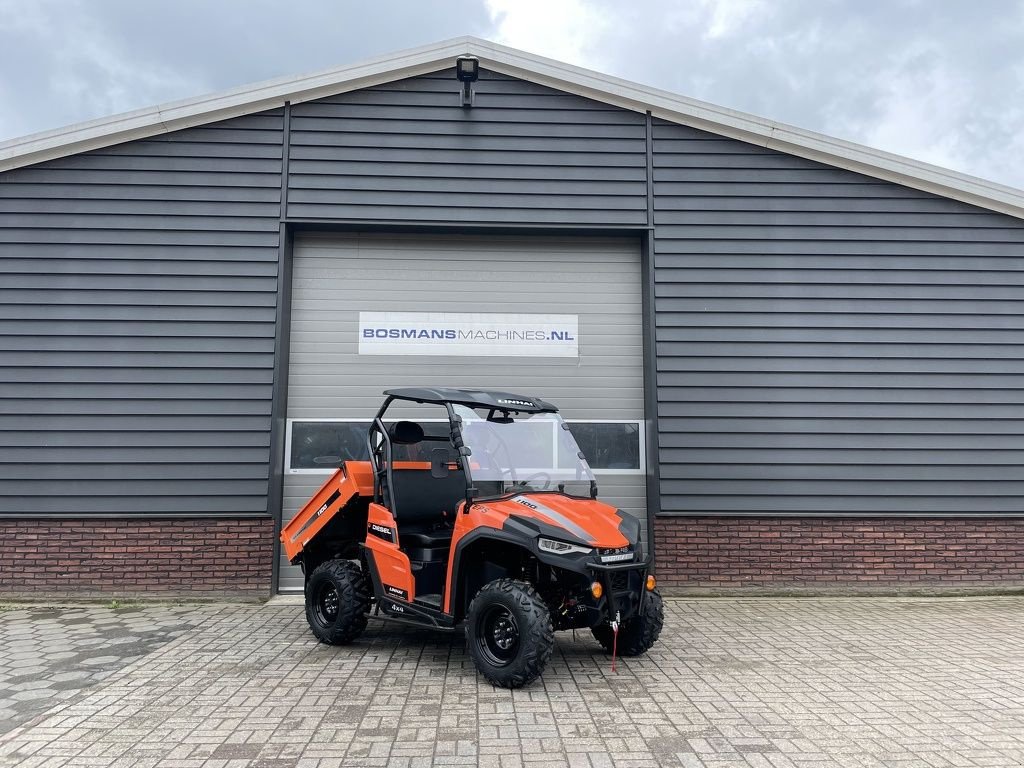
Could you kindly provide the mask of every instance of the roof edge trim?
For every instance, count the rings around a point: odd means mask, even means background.
[[[1019,218],[1024,218],[1024,191],[966,174],[632,82],[469,36],[463,36],[307,75],[271,80],[222,92],[120,114],[0,143],[0,172],[121,143],[281,107],[287,102],[300,103],[437,71],[453,63],[454,58],[467,53],[479,56],[482,66],[501,73],[636,112],[649,112],[655,117],[956,200]]]

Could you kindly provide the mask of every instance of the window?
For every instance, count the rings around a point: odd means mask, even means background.
[[[368,459],[366,441],[370,421],[289,420],[286,439],[287,472],[293,474],[329,474],[343,461]],[[594,421],[579,420],[568,422],[570,430],[595,474],[642,474],[646,471],[643,423],[639,421]],[[447,434],[448,426],[444,419],[416,417],[416,421],[422,425],[426,434],[441,436]],[[396,446],[395,459],[403,457]],[[389,412],[388,422],[395,420]]]
[[[642,421],[568,421],[569,429],[594,472],[630,474],[645,472],[643,429]]]

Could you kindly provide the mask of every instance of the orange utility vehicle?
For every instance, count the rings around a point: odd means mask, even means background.
[[[454,630],[464,624],[469,652],[479,671],[494,685],[519,688],[540,676],[552,652],[554,630],[588,627],[607,652],[632,656],[644,653],[659,638],[664,608],[642,546],[639,520],[599,500],[595,478],[556,406],[536,398],[500,392],[436,388],[390,389],[366,436],[369,461],[345,461],[331,477],[283,530],[281,537],[288,559],[304,569],[306,617],[316,637],[332,645],[351,642],[364,630],[371,610],[380,618],[442,630]]]

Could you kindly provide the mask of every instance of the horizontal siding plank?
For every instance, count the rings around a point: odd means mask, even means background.
[[[407,164],[432,165],[442,176],[452,172],[446,166],[468,164],[481,168],[508,166],[518,167],[521,175],[525,168],[548,169],[539,177],[557,176],[552,168],[587,168],[592,178],[595,168],[610,168],[645,169],[644,153],[624,149],[616,152],[575,149],[553,145],[546,151],[538,147],[525,147],[520,150],[457,147],[443,148],[394,147],[384,151],[368,152],[366,147],[345,144],[337,147],[330,161],[316,162],[309,160],[296,161],[295,167],[289,166],[290,185],[301,188],[309,185],[308,176],[332,176],[346,173],[350,161],[364,161],[383,165],[391,163],[404,172]],[[322,146],[313,141],[306,141],[309,146]],[[381,168],[382,175],[388,173],[385,168]]]
[[[74,398],[80,400],[92,394],[97,403],[107,400],[127,400],[136,399],[152,401],[162,399],[233,400],[238,401],[237,405],[248,405],[262,399],[270,399],[270,383],[228,383],[206,382],[201,387],[191,386],[188,382],[161,384],[138,380],[132,383],[115,383],[93,382],[104,386],[80,386],[70,383],[39,381],[28,393],[22,384],[0,383],[0,398],[20,398],[27,410],[35,406],[26,404],[36,400],[50,400],[56,398]],[[259,372],[266,379],[265,373]]]
[[[194,338],[208,341],[213,337],[227,339],[274,339],[274,328],[271,322],[227,322],[217,319],[208,322],[192,317],[185,317],[180,319],[136,321],[133,326],[133,337],[140,340],[140,344],[148,345],[150,339],[163,339]],[[103,349],[114,340],[124,335],[123,321],[119,319],[101,319],[80,317],[76,319],[49,319],[44,317],[28,320],[0,320],[0,335],[15,339],[11,344],[18,344],[17,338],[28,337],[38,338],[43,333],[49,338],[67,338],[73,345],[80,338],[94,338],[94,347]]]
[[[228,435],[235,432],[252,432],[265,435],[269,445],[270,415],[238,415],[216,411],[211,418],[211,412],[148,413],[145,419],[139,419],[137,413],[119,414],[115,413],[83,414],[70,412],[48,414],[30,413],[0,414],[0,430],[15,432],[19,430],[32,430],[34,434],[47,435],[55,432],[58,437],[49,439],[60,442],[60,436],[67,434],[69,440],[108,440],[107,435],[114,435],[114,445],[122,445],[118,440],[123,439],[125,445],[132,445],[140,439],[139,432],[159,440],[166,435],[170,440],[178,432],[194,431]]]
[[[860,403],[955,404],[967,401],[979,404],[1019,404],[1021,400],[1018,389],[1010,388],[994,388],[876,387],[861,381],[856,387],[831,386],[823,387],[811,387],[800,385],[789,387],[765,387],[756,381],[744,386],[688,386],[684,377],[681,385],[662,384],[659,388],[659,399],[663,403],[694,402],[726,404],[731,403]]]
[[[18,477],[40,483],[57,481],[61,482],[100,481],[116,482],[127,477],[135,481],[239,481],[266,481],[268,474],[266,451],[262,450],[259,458],[250,463],[227,464],[215,459],[215,463],[201,463],[176,464],[169,460],[151,463],[131,463],[117,464],[101,463],[87,464],[74,460],[68,464],[58,463],[0,463],[0,467]],[[0,494],[4,490],[0,482]]]
[[[820,480],[805,478],[790,480],[757,479],[693,480],[663,477],[662,488],[689,495],[724,496],[734,497],[755,495],[767,497],[778,496],[831,497],[854,496],[876,497],[882,499],[901,499],[932,495],[953,499],[959,498],[968,503],[975,499],[1024,500],[1024,484],[1011,482],[1002,482],[985,477],[988,473],[977,467],[974,473],[965,473],[983,476],[975,482],[956,480],[947,482],[930,477],[917,481],[870,479],[858,481],[827,478]]]
[[[161,495],[160,491],[133,490],[129,495],[120,495],[126,490],[116,483],[109,483],[104,487],[95,489],[91,497],[80,492],[42,497],[37,492],[24,495],[0,496],[2,503],[0,515],[67,515],[71,517],[84,514],[147,516],[161,514],[176,515],[266,515],[266,488],[251,495],[244,495],[234,492],[223,495],[203,494],[198,489],[187,495]]]
[[[316,188],[335,189],[383,188],[400,183],[414,189],[418,183],[430,190],[430,184],[464,180],[474,191],[494,189],[498,180],[512,190],[547,188],[547,185],[570,181],[601,184],[613,181],[632,181],[643,185],[642,195],[646,190],[646,167],[631,155],[628,164],[602,165],[596,174],[593,165],[582,164],[570,165],[571,157],[553,166],[542,163],[526,163],[519,152],[514,162],[502,165],[468,162],[465,156],[456,155],[453,161],[444,161],[434,153],[410,153],[410,160],[396,160],[394,152],[388,153],[387,160],[378,162],[367,160],[364,153],[345,148],[307,147],[292,148],[293,158],[337,162],[339,172],[334,174],[318,174],[319,162],[308,174],[296,174],[293,166],[289,197],[314,194]],[[537,181],[544,181],[544,187],[538,187]]]
[[[840,435],[891,435],[914,434],[933,436],[990,434],[1018,436],[1024,434],[1024,418],[964,416],[955,408],[952,413],[937,413],[931,411],[932,416],[899,416],[880,414],[872,417],[873,409],[865,414],[832,415],[819,411],[813,415],[793,407],[792,412],[773,416],[747,411],[731,415],[725,407],[704,408],[709,412],[706,416],[690,414],[682,418],[664,418],[659,424],[659,435],[664,436],[677,434],[704,433],[710,430],[720,429],[722,434],[735,435],[741,439],[745,436],[758,434],[779,435],[833,434]],[[936,444],[943,444],[943,438],[937,437]],[[678,413],[663,414],[674,417]]]
[[[880,300],[940,300],[946,303],[977,301],[987,302],[1000,301],[1014,302],[1020,307],[1024,307],[1024,292],[1019,285],[1000,283],[983,285],[967,277],[965,282],[950,284],[909,283],[905,284],[848,282],[844,283],[812,283],[731,282],[724,284],[669,282],[661,282],[656,285],[656,298],[743,299],[774,300],[779,299],[830,299],[837,298],[873,302]]]
[[[500,120],[496,114],[490,120],[474,117],[486,112],[460,113],[461,120],[425,118],[418,110],[413,117],[406,108],[403,118],[387,119],[377,114],[340,120],[322,114],[322,110],[314,117],[293,116],[292,131],[301,144],[305,133],[328,133],[335,142],[359,146],[357,138],[351,144],[347,138],[370,134],[380,137],[420,137],[426,148],[454,145],[476,148],[487,145],[494,138],[508,143],[518,139],[544,139],[537,144],[542,148],[549,145],[552,139],[576,138],[581,140],[584,148],[599,147],[604,151],[643,151],[644,130],[642,125],[598,122],[564,122],[564,115],[554,112],[542,113],[541,118],[531,120],[524,116],[519,120],[506,119],[513,113],[505,113]],[[387,143],[387,146],[408,146],[404,140],[397,144]],[[621,142],[629,142],[635,146],[624,146]]]
[[[434,173],[415,177],[392,175],[363,176],[345,175],[332,176],[333,184],[329,187],[323,185],[313,188],[297,188],[288,196],[292,202],[317,202],[320,189],[330,188],[335,191],[339,200],[344,193],[351,200],[356,194],[392,192],[405,196],[462,195],[477,194],[499,199],[504,196],[535,196],[554,205],[562,196],[578,196],[590,198],[606,198],[610,204],[620,197],[636,197],[643,200],[645,185],[642,179],[613,183],[609,178],[569,178],[550,168],[533,170],[530,178],[503,178],[499,187],[493,177],[482,175],[478,178],[456,176],[456,170],[449,168],[434,168]],[[544,178],[543,186],[538,185],[538,178]],[[392,204],[403,204],[404,200],[400,199]]]
[[[865,418],[871,420],[897,419],[954,420],[965,419],[1024,420],[1024,415],[1019,405],[991,404],[968,401],[947,404],[810,402],[804,403],[774,402],[767,400],[759,403],[718,403],[710,401],[659,402],[658,413],[667,420],[673,418],[717,418],[739,419],[746,418],[848,419]],[[736,429],[739,425],[729,424],[730,429]]]
[[[550,124],[554,127],[568,124],[628,127],[634,137],[644,140],[645,120],[642,114],[613,108],[606,105],[596,108],[581,102],[579,98],[564,94],[555,99],[539,101],[534,98],[510,98],[501,103],[476,105],[468,111],[455,100],[441,100],[431,93],[390,91],[384,86],[309,103],[297,104],[292,107],[292,130],[302,130],[307,119],[326,119],[341,120],[348,131],[354,126],[359,131],[373,132],[380,129],[376,123],[393,122],[417,126],[439,122],[462,127],[462,131],[473,131],[483,125],[499,123],[534,125]]]
[[[892,242],[915,241],[931,244],[937,242],[956,242],[971,243],[976,241],[997,243],[1024,244],[1024,229],[1014,227],[1005,222],[1003,227],[991,227],[979,228],[960,226],[941,226],[931,223],[923,223],[919,226],[858,226],[853,224],[830,226],[810,224],[797,226],[789,225],[730,225],[727,230],[704,224],[669,224],[656,220],[659,225],[659,236],[668,239],[782,240],[799,239],[829,242],[834,240],[851,241],[863,240]]]
[[[841,257],[849,256],[888,258],[895,264],[908,257],[935,258],[940,265],[943,258],[965,259],[968,265],[976,258],[992,257],[1006,259],[1017,251],[1003,243],[967,242],[905,241],[891,242],[883,239],[850,241],[822,241],[810,237],[806,240],[773,238],[760,241],[736,240],[729,231],[716,238],[687,240],[659,238],[655,244],[655,251],[664,265],[679,263],[677,256],[690,255],[751,255],[771,258],[809,255],[818,258],[824,266],[827,262],[843,263]],[[760,266],[767,265],[766,258]]]
[[[677,373],[658,372],[659,386],[677,386],[685,383],[694,386],[731,386],[828,388],[835,387],[926,387],[934,389],[1024,389],[1024,377],[1015,373],[979,373],[975,375],[943,373],[904,373],[897,370],[883,370],[822,373],[783,371],[726,371],[717,370]]]
[[[383,209],[369,201],[367,205],[299,204],[289,204],[289,217],[296,219],[353,220],[361,221],[374,218],[384,214],[395,220],[420,222],[449,223],[458,219],[461,223],[504,224],[560,224],[571,222],[578,226],[634,226],[643,225],[646,220],[646,210],[631,211],[618,209],[611,211],[599,208],[563,210],[540,207],[517,209],[489,207],[486,200],[477,200],[478,207],[458,206],[458,196],[452,194],[448,207],[441,207],[445,200],[438,200],[439,205],[416,207],[411,206]]]
[[[934,300],[910,298],[904,299],[887,298],[839,299],[830,297],[802,296],[794,298],[727,297],[693,298],[661,298],[658,302],[659,311],[681,312],[752,313],[768,312],[813,314],[817,313],[836,314],[862,312],[872,314],[939,314],[946,315],[962,313],[976,315],[1011,315],[1024,320],[1022,301],[998,299],[978,300],[969,292],[961,299],[956,300],[948,299]]]
[[[208,161],[196,169],[152,171],[142,170],[106,170],[101,172],[84,168],[71,169],[55,167],[48,164],[4,172],[10,175],[6,182],[17,184],[25,182],[50,185],[57,187],[81,185],[85,188],[106,187],[110,185],[156,186],[162,189],[168,187],[233,188],[261,188],[265,190],[280,190],[280,171],[263,172],[251,171],[222,172],[213,170],[214,164]]]
[[[129,206],[136,201],[154,201],[180,203],[217,203],[218,205],[205,207],[220,209],[220,205],[236,206],[241,209],[242,204],[258,204],[258,211],[266,211],[270,205],[276,210],[279,206],[280,190],[270,186],[231,186],[232,177],[220,178],[220,183],[201,186],[115,183],[111,181],[100,182],[90,177],[83,177],[80,183],[18,182],[8,180],[0,184],[0,210],[13,210],[6,206],[21,200],[34,201],[30,204],[55,207],[73,201],[90,201],[100,207],[108,203],[114,210],[121,206]],[[98,193],[103,195],[102,201],[96,201]]]
[[[172,260],[200,264],[204,262],[262,262],[260,269],[266,269],[267,263],[275,263],[277,259],[277,243],[270,243],[269,238],[267,243],[255,246],[226,248],[201,244],[188,244],[178,243],[171,254],[166,246],[114,243],[22,243],[16,248],[4,249],[13,254],[15,259],[34,259],[51,260],[58,263],[78,259],[89,260],[104,259],[112,262],[129,261]]]
[[[838,265],[821,268],[763,268],[757,264],[747,267],[730,265],[707,268],[696,266],[679,267],[663,270],[657,282],[659,291],[700,291],[703,287],[713,292],[734,291],[739,295],[750,287],[758,286],[770,291],[778,290],[774,286],[786,286],[788,290],[798,290],[808,286],[815,290],[827,290],[856,285],[895,286],[1011,286],[1009,297],[1019,296],[1019,286],[1024,285],[1024,269],[984,269],[982,264],[970,265],[975,268],[943,269],[939,266],[923,269],[900,268],[892,264],[882,268],[843,268]]]
[[[6,384],[30,383],[46,395],[49,385],[77,383],[80,389],[87,389],[90,384],[113,385],[132,385],[144,388],[154,383],[165,385],[220,385],[243,378],[250,385],[271,384],[273,380],[272,364],[255,368],[244,365],[234,367],[218,362],[218,368],[200,366],[200,361],[193,361],[193,367],[174,367],[166,364],[150,367],[99,366],[91,367],[77,367],[54,365],[46,366],[0,367],[0,391],[4,391]]]
[[[877,496],[868,495],[852,496],[831,495],[827,496],[771,496],[762,493],[743,496],[685,495],[682,487],[662,484],[662,510],[669,515],[767,515],[771,516],[795,514],[806,515],[833,515],[875,517],[891,515],[933,516],[937,514],[952,515],[1019,514],[1022,501],[1021,496],[995,497],[981,497],[915,496],[899,497],[889,494]]]
[[[662,449],[680,448],[739,449],[769,449],[858,450],[879,452],[879,456],[869,456],[874,464],[888,466],[887,451],[908,449],[947,450],[943,445],[950,445],[949,450],[964,451],[981,449],[994,451],[1007,449],[1021,451],[1024,424],[1018,423],[1019,434],[995,434],[945,433],[944,437],[932,433],[878,433],[798,432],[794,433],[754,432],[662,432],[659,443]],[[999,468],[1000,479],[1006,479],[1005,469]]]
[[[213,245],[226,248],[234,246],[256,246],[277,247],[278,232],[268,228],[266,232],[230,231],[215,229],[198,230],[180,229],[140,229],[128,228],[116,230],[99,227],[92,229],[60,229],[8,227],[0,230],[0,246],[7,244],[17,245],[41,243],[75,243],[104,244],[113,239],[121,245],[161,245],[167,247],[186,245]],[[167,226],[174,226],[174,222],[168,222]]]
[[[590,136],[580,136],[578,131],[565,131],[565,135],[558,135],[558,131],[536,130],[534,135],[508,135],[485,133],[475,130],[468,132],[452,128],[450,133],[422,134],[413,124],[407,132],[385,132],[384,125],[378,124],[377,129],[369,133],[340,131],[341,126],[330,121],[297,120],[291,139],[298,146],[310,144],[364,148],[369,156],[383,155],[392,149],[414,150],[419,152],[444,151],[463,153],[488,152],[499,153],[510,160],[520,152],[561,154],[568,153],[592,155],[597,154],[629,154],[644,155],[643,139]],[[238,168],[236,172],[253,173],[268,173],[273,169],[257,166],[254,161],[247,161],[254,164],[249,168]],[[122,170],[136,170],[126,164]],[[311,139],[309,134],[314,134],[319,138]],[[183,166],[180,170],[194,170]]]
[[[80,171],[92,174],[123,171],[144,172],[159,174],[178,172],[209,172],[212,165],[208,156],[172,156],[154,157],[137,151],[124,154],[104,154],[101,150],[87,153],[67,156],[51,161],[47,165],[54,170],[67,171]],[[261,158],[233,157],[229,151],[222,151],[216,158],[215,168],[218,174],[258,174],[271,175],[280,174],[281,160],[279,152],[277,157]]]
[[[0,306],[0,321],[6,319],[22,321],[27,320],[106,320],[113,321],[156,320],[189,322],[206,320],[232,322],[273,323],[275,318],[274,306],[237,306],[186,304],[171,306],[146,306],[143,299],[140,304],[119,306],[107,304],[79,305],[56,304],[52,305],[21,304],[14,306]]]
[[[268,364],[267,354],[273,352],[274,343],[270,334],[265,338],[257,338],[218,336],[197,336],[159,337],[134,335],[109,338],[84,334],[47,336],[11,335],[0,334],[0,349],[12,353],[3,357],[6,365],[17,365],[30,354],[41,366],[54,359],[79,365],[96,361],[116,353],[121,360],[151,364],[166,360],[176,360],[175,364],[184,364],[193,359],[208,361],[208,354],[215,354],[224,358],[223,367],[243,359],[259,361],[259,367],[273,364],[272,357]]]
[[[959,362],[979,359],[992,361],[1024,359],[1024,329],[999,338],[1002,344],[987,339],[981,343],[922,343],[905,338],[898,340],[885,340],[867,339],[859,342],[843,343],[826,341],[820,333],[815,337],[822,340],[801,342],[754,339],[736,342],[712,340],[660,341],[656,347],[659,355],[665,355],[666,370],[682,370],[674,365],[677,358],[698,364],[719,365],[742,365],[749,357],[759,360],[780,358],[800,360],[807,358],[823,358],[833,364],[842,359],[878,358],[912,360],[933,359]]]
[[[714,372],[723,373],[772,374],[843,375],[847,374],[864,375],[864,383],[873,383],[877,374],[893,375],[920,374],[943,376],[950,374],[974,374],[984,377],[1024,373],[1024,363],[1018,350],[1014,357],[987,356],[964,359],[938,358],[917,359],[893,356],[877,357],[780,357],[754,356],[734,358],[725,356],[711,357],[676,356],[658,361],[658,371],[664,374],[665,384],[688,382],[691,374]],[[807,386],[814,386],[813,379],[807,378]]]
[[[180,276],[191,281],[202,281],[204,286],[218,283],[216,278],[235,280],[240,285],[248,284],[264,286],[268,284],[265,278],[271,278],[275,281],[269,290],[276,290],[277,265],[273,262],[254,262],[246,265],[245,274],[239,275],[238,265],[230,261],[106,259],[66,258],[28,258],[12,257],[0,260],[0,274],[19,275],[78,276],[84,281],[91,280],[93,275],[113,276],[132,275],[147,282],[157,276]],[[5,285],[12,285],[9,281],[15,278],[5,278]],[[117,278],[103,277],[108,280]]]
[[[449,191],[357,190],[337,190],[332,193],[330,207],[355,206],[378,207],[384,210],[418,208],[463,208],[470,210],[478,208],[522,209],[545,208],[556,208],[562,210],[591,209],[614,209],[633,212],[642,210],[646,213],[646,205],[643,197],[632,194],[615,194],[615,189],[606,189],[601,193],[595,189],[583,194],[559,194],[554,191],[503,193],[493,191],[480,193],[467,201],[466,193],[453,189]],[[290,212],[312,206],[291,201]],[[494,211],[496,219],[500,219],[499,211]]]
[[[736,171],[724,178],[713,169],[705,169],[699,173],[690,169],[664,169],[657,166],[653,170],[655,198],[659,201],[655,211],[655,223],[672,223],[674,211],[666,209],[660,204],[670,199],[669,189],[674,190],[671,195],[701,198],[761,198],[765,197],[795,199],[831,198],[839,200],[850,198],[892,199],[899,200],[920,198],[924,193],[919,193],[865,177],[844,184],[810,174],[796,175],[784,180],[761,180],[761,175],[748,170]]]
[[[42,219],[52,219],[55,226],[61,226],[63,220],[82,221],[99,216],[105,221],[117,221],[121,217],[160,217],[166,215],[169,200],[136,198],[121,200],[111,200],[104,189],[104,198],[55,198],[41,199],[22,196],[15,198],[0,198],[0,216],[9,214],[9,220],[19,226],[29,226]],[[279,212],[279,201],[220,201],[214,206],[211,200],[174,200],[176,215],[188,221],[201,221],[209,217],[211,226],[232,225],[232,220],[240,220],[245,223],[261,222],[267,218],[275,219]],[[124,218],[127,222],[143,224],[154,220],[149,218]]]
[[[54,425],[51,431],[40,429],[18,431],[6,429],[0,444],[6,448],[53,448],[58,442],[61,448],[81,447],[86,448],[112,447],[121,449],[138,448],[190,448],[202,447],[269,448],[270,440],[264,424],[260,430],[249,431],[220,429],[205,431],[186,430],[154,432],[149,430],[132,432],[124,431],[112,427],[109,431],[100,431],[104,424],[96,424],[97,429],[81,430],[70,430],[61,425]],[[259,463],[265,459],[265,452],[252,461]],[[17,462],[16,456],[12,461]]]
[[[659,305],[657,326],[690,327],[777,328],[860,329],[869,328],[902,329],[970,329],[1021,330],[1021,316],[1013,313],[997,314],[936,314],[930,313],[902,314],[895,308],[888,312],[879,312],[866,304],[855,308],[864,310],[861,314],[850,312],[843,313],[783,311],[773,312],[750,312],[736,313],[700,311],[680,312],[667,312]]]
[[[54,272],[41,274],[8,274],[4,279],[2,290],[9,291],[3,298],[11,298],[17,290],[40,291],[58,291],[71,294],[69,298],[97,291],[114,291],[131,295],[135,293],[164,292],[174,293],[185,292],[196,295],[216,294],[220,292],[257,293],[276,294],[276,276],[241,275],[229,276],[213,276],[203,271],[195,275],[123,274],[89,274],[87,269],[78,274]]]
[[[276,235],[280,225],[276,218],[264,216],[234,216],[217,217],[206,215],[176,215],[172,217],[160,213],[132,215],[122,215],[111,213],[100,216],[88,214],[68,214],[56,212],[0,214],[0,225],[8,226],[13,232],[51,227],[67,231],[83,232],[95,229],[106,231],[128,230],[171,231],[175,232],[190,231],[204,231],[232,233],[236,232],[257,236],[261,233],[272,232]]]
[[[739,343],[774,345],[783,344],[795,352],[802,344],[821,345],[846,344],[852,352],[866,344],[875,345],[878,350],[901,345],[925,355],[932,346],[962,349],[966,345],[983,351],[989,344],[998,350],[1001,346],[1024,344],[1024,329],[1005,328],[980,330],[959,328],[954,335],[944,328],[883,328],[877,327],[825,328],[808,325],[804,327],[724,327],[716,328],[661,325],[657,331],[659,342],[690,342],[701,345],[698,349],[706,349],[710,346]]]
[[[873,230],[884,228],[936,229],[969,228],[1007,230],[1006,217],[1000,214],[969,211],[935,211],[936,215],[928,217],[919,212],[891,211],[879,206],[879,210],[855,211],[850,209],[825,212],[803,210],[739,211],[693,210],[688,205],[688,198],[674,197],[660,201],[659,210],[665,212],[672,211],[671,227],[703,227],[710,225],[741,228],[769,226],[785,235],[786,228],[824,227],[835,228],[866,227]]]

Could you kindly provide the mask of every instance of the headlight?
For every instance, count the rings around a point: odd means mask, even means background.
[[[540,550],[555,554],[587,554],[591,552],[592,548],[572,544],[562,541],[545,538],[538,538],[538,546]]]

